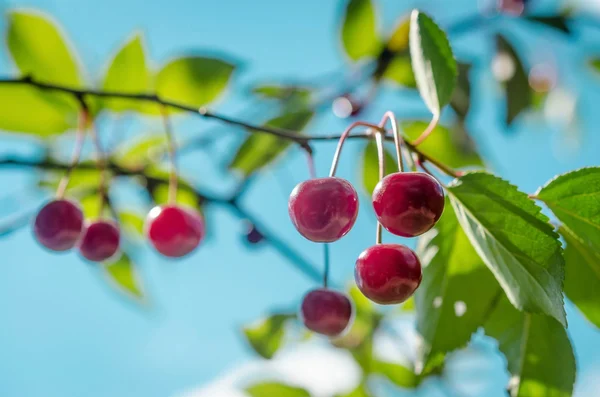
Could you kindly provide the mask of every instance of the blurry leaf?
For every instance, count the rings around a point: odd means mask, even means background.
[[[415,388],[418,384],[418,380],[413,370],[410,369],[400,364],[387,362],[376,360],[373,364],[373,372],[384,376],[396,386],[404,388]]]
[[[410,23],[410,17],[401,17],[398,22],[386,45],[387,48],[394,53],[397,53],[409,50]]]
[[[380,48],[380,42],[378,37],[376,17],[374,7],[371,0],[349,0],[344,15],[341,34],[342,42],[346,53],[351,60],[355,61],[367,56],[375,56]]]
[[[560,242],[546,216],[541,213],[541,209],[524,193],[520,192],[516,187],[493,175],[481,172],[473,172],[456,179],[446,190],[449,195],[458,219],[474,248],[494,275],[515,307],[524,311],[548,314],[566,325],[566,319],[563,304],[562,287],[564,272],[564,261]]]
[[[247,340],[254,351],[264,358],[271,359],[282,345],[285,332],[285,326],[288,321],[296,316],[292,314],[275,314],[263,319],[259,322],[243,328],[243,331]]]
[[[264,383],[259,383],[251,386],[245,389],[245,392],[252,397],[310,397],[310,394],[304,389],[280,383],[270,383],[266,382]]]
[[[441,125],[437,125],[430,136],[424,142],[419,145],[419,150],[431,157],[453,168],[459,168],[471,166],[483,166],[482,160],[477,153],[471,141],[460,142],[456,133]],[[426,128],[428,123],[420,121],[405,122],[401,125],[405,135],[409,141],[417,138]]]
[[[77,103],[70,97],[63,94],[46,92],[40,90],[33,87],[22,85],[13,85],[1,84],[0,89],[0,129],[10,131],[34,134],[43,138],[62,133],[76,125],[78,116]]]
[[[291,143],[291,141],[258,131],[252,131],[250,135],[238,149],[229,167],[242,173],[243,176],[247,177],[270,163],[280,156],[283,152]],[[265,125],[269,127],[275,127],[297,131],[301,131],[308,123],[314,115],[313,111],[303,110],[293,113],[286,113],[268,121]]]
[[[410,57],[409,55],[399,55],[392,58],[383,75],[384,79],[394,82],[402,86],[415,89],[416,85],[415,77],[412,69]]]
[[[411,14],[410,33],[410,51],[413,70],[421,96],[433,115],[439,115],[441,110],[450,100],[456,83],[457,73],[457,66],[449,43],[445,33],[426,15],[415,9]]]
[[[378,316],[375,306],[372,301],[371,301],[362,294],[356,285],[352,285],[348,292],[348,294],[352,301],[355,309],[355,317],[366,317],[370,318]]]
[[[178,204],[193,208],[199,210],[199,205],[198,198],[194,192],[184,186],[179,186],[177,191],[176,200]],[[157,186],[153,193],[153,199],[156,204],[164,204],[168,203],[168,192],[169,190],[168,183],[164,183]]]
[[[514,74],[505,82],[506,100],[507,108],[506,121],[509,126],[520,113],[530,107],[532,103],[532,91],[529,85],[528,76],[522,63],[516,52],[509,42],[500,35],[497,35],[496,38],[499,55],[506,56],[511,60],[514,70]]]
[[[156,154],[163,151],[166,146],[167,140],[165,133],[161,134],[145,134],[121,145],[113,155],[113,158],[116,163],[122,167],[134,169],[143,167],[158,160]]]
[[[567,297],[571,300],[590,322],[592,322],[596,327],[600,328],[600,252],[587,244],[565,227],[560,227],[560,233],[565,238],[566,246],[564,255],[565,259],[565,277],[564,290]]]
[[[600,57],[596,58],[594,58],[589,60],[589,63],[592,68],[595,72],[600,73]]]
[[[110,64],[106,73],[102,87],[106,91],[140,94],[147,93],[150,87],[150,72],[147,66],[141,34],[137,34],[124,44],[115,55]],[[140,102],[115,98],[107,98],[102,101],[103,105],[114,111],[136,110],[140,108]]]
[[[600,251],[600,167],[588,167],[569,172],[556,177],[539,189],[536,196],[545,203],[559,220],[573,233],[589,245]]]
[[[571,31],[567,23],[567,16],[563,15],[555,15],[553,16],[526,16],[525,19],[529,21],[540,23],[547,26],[555,29],[563,33],[570,34]]]
[[[122,211],[118,213],[119,218],[119,222],[122,229],[138,236],[143,236],[144,232],[144,221],[143,217],[138,214],[134,212],[128,211]]]
[[[423,264],[423,281],[415,295],[417,319],[417,327],[422,343],[419,347],[419,367],[427,372],[432,362],[436,362],[438,356],[464,346],[468,343],[472,335],[484,322],[488,312],[501,292],[500,288],[494,277],[472,246],[467,236],[461,228],[451,205],[447,203],[442,216],[434,230],[420,238],[417,252]]]
[[[143,288],[139,279],[134,265],[128,255],[122,254],[121,258],[117,261],[113,263],[103,265],[105,275],[117,290],[138,299],[144,298],[144,293]]]
[[[303,104],[309,104],[312,93],[309,88],[293,86],[279,85],[259,85],[261,86],[254,87],[252,91],[253,93],[266,99],[271,99],[296,102]]]
[[[414,296],[410,298],[401,305],[400,306],[400,310],[404,312],[414,312],[415,310],[415,301]]]
[[[86,220],[92,220],[100,218],[101,198],[98,193],[97,189],[96,189],[78,200],[81,207],[83,213]]]
[[[471,66],[470,64],[458,63],[458,72],[457,85],[452,95],[450,103],[452,107],[457,114],[460,120],[464,121],[470,109],[471,100],[470,95],[471,94],[469,76]]]
[[[504,296],[491,315],[485,327],[486,334],[498,340],[500,349],[506,357],[509,371],[512,376],[509,385],[510,396],[515,397],[550,396],[555,397],[571,397],[576,371],[573,351],[565,329],[553,318],[543,315],[518,312]]]
[[[59,28],[50,18],[39,12],[13,11],[8,14],[8,30],[6,39],[11,56],[22,74],[33,76],[36,80],[74,87],[79,87],[83,83],[75,55],[71,53],[71,45],[66,42]]]
[[[70,194],[77,195],[97,190],[100,182],[100,172],[94,168],[81,168],[81,167],[73,170],[69,179],[69,183],[67,187],[67,192]],[[53,172],[45,174],[45,175],[40,184],[53,190],[57,189],[64,174],[64,172]]]
[[[355,389],[348,393],[344,394],[337,395],[334,397],[373,397],[373,395],[368,392],[366,384],[362,383]]]
[[[159,96],[163,99],[170,100],[191,106],[202,106],[210,103],[222,94],[228,84],[235,67],[234,65],[220,59],[201,57],[184,57],[175,59],[163,67],[159,72],[156,78],[156,89]]]
[[[371,139],[364,148],[362,155],[362,180],[365,191],[368,195],[371,195],[375,187],[379,181],[379,164],[376,143]],[[387,175],[398,171],[398,168],[396,158],[388,150],[384,148],[385,166],[385,175]]]

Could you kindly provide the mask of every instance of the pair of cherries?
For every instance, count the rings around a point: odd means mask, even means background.
[[[63,199],[57,199],[48,203],[40,210],[35,219],[34,226],[34,234],[38,242],[45,247],[53,251],[66,251],[76,247],[81,255],[89,261],[100,262],[110,260],[118,255],[120,247],[120,231],[118,225],[114,222],[106,220],[85,221],[83,213],[77,204],[69,200]],[[198,246],[205,233],[204,221],[200,214],[194,211],[173,205],[154,207],[147,216],[145,227],[147,237],[156,250],[163,255],[169,257],[181,257],[188,254]]]
[[[444,207],[444,196],[442,187],[434,178],[424,173],[411,172],[391,174],[382,179],[375,188],[372,197],[373,207],[378,220],[389,232],[402,237],[415,237],[431,229],[440,218]],[[289,202],[289,214],[297,230],[307,239],[316,242],[328,243],[336,241],[348,233],[355,223],[358,213],[358,194],[349,182],[341,178],[329,177],[308,180],[301,183],[293,190]],[[357,286],[366,297],[379,304],[397,304],[406,301],[420,285],[422,274],[419,258],[410,248],[399,244],[377,244],[363,251],[356,261],[355,278]],[[308,329],[329,336],[337,336],[347,329],[352,319],[352,306],[348,297],[339,292],[323,288],[311,291],[304,297],[301,308],[301,318]]]

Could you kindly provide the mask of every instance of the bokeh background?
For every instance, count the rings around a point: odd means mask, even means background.
[[[160,258],[147,248],[139,249],[138,268],[146,299],[138,303],[109,287],[99,271],[72,254],[50,255],[36,244],[28,227],[0,238],[0,395],[8,397],[35,396],[153,396],[207,397],[244,396],[240,389],[254,378],[279,379],[307,388],[316,396],[328,396],[350,390],[358,383],[358,370],[346,351],[334,349],[318,337],[302,344],[290,343],[271,362],[257,358],[245,341],[240,328],[277,309],[294,310],[303,294],[316,284],[295,269],[288,259],[266,244],[250,245],[245,241],[245,224],[226,207],[212,205],[206,214],[211,228],[208,241],[192,255],[176,263]],[[112,54],[135,31],[143,32],[147,51],[155,62],[162,63],[179,54],[199,50],[228,55],[242,65],[217,109],[260,124],[269,113],[268,106],[254,104],[246,89],[257,81],[294,80],[322,84],[336,78],[347,63],[338,37],[343,2],[318,0],[290,1],[183,0],[157,1],[127,0],[80,1],[68,0],[38,0],[2,2],[2,12],[22,7],[42,10],[59,22],[73,42],[90,77],[100,76]],[[600,149],[599,122],[600,80],[585,67],[583,59],[592,50],[600,51],[600,28],[589,24],[579,28],[575,44],[556,33],[525,28],[513,20],[503,19],[450,39],[459,58],[474,60],[472,112],[468,120],[469,130],[492,170],[530,193],[556,174],[582,166],[598,164]],[[558,68],[561,94],[555,107],[521,117],[511,128],[506,129],[500,112],[501,94],[490,67],[494,52],[489,32],[497,26],[518,38],[517,48],[527,54],[530,62],[547,62]],[[373,379],[376,396],[502,396],[508,376],[494,343],[478,335],[470,348],[453,354],[446,374],[411,391],[394,388],[384,379]],[[299,237],[287,217],[287,197],[295,184],[309,177],[303,153],[296,149],[254,179],[241,205],[315,265],[322,266],[322,248]],[[224,135],[211,150],[183,154],[180,159],[182,174],[212,193],[227,193],[236,186],[236,178],[223,171],[245,131],[203,120],[185,118],[174,121],[178,136],[207,133]],[[576,353],[578,372],[575,396],[595,396],[600,385],[600,333],[567,303],[569,331]],[[364,194],[358,222],[349,235],[331,247],[333,281],[339,286],[350,285],[355,257],[374,240],[375,221]],[[398,17],[417,7],[433,15],[441,26],[489,6],[489,2],[469,0],[378,1],[378,13],[385,27],[392,27]],[[1,169],[0,213],[5,219],[37,208],[46,197],[36,189],[37,178],[29,169]],[[360,117],[376,123],[385,109],[395,111],[399,116],[426,120],[430,115],[412,91],[387,87]],[[412,314],[398,314],[392,324],[401,340],[380,337],[375,350],[397,361],[412,359],[416,341]],[[114,119],[98,120],[102,138],[108,146],[144,130],[160,131],[160,120],[139,120],[125,115],[114,134],[105,132],[116,128]],[[360,152],[365,142],[351,142],[344,151],[338,174],[358,183]],[[28,156],[42,152],[35,142],[3,133],[0,155],[19,153]],[[339,132],[349,123],[325,109],[308,130],[315,133]],[[318,174],[326,174],[336,143],[315,144]],[[139,208],[135,190],[114,186],[119,204]],[[600,17],[600,3],[596,0],[568,2],[580,11]],[[15,74],[5,48],[0,53],[0,72],[3,77]],[[536,8],[549,10],[565,6],[564,1],[536,0]],[[67,154],[73,138],[68,136],[54,144]],[[579,66],[573,66],[573,59],[582,59]]]

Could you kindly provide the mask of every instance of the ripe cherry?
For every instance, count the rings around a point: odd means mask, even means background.
[[[173,205],[156,206],[148,214],[145,227],[147,235],[151,243],[158,252],[168,257],[181,257],[187,255],[197,247],[205,234],[205,226],[204,221],[200,214],[190,209],[186,209]]]
[[[109,221],[96,221],[87,224],[83,233],[83,237],[79,243],[79,250],[81,255],[88,260],[95,262],[99,262],[107,260],[114,256],[119,250],[120,233],[117,225]]]
[[[307,180],[297,185],[291,193],[288,208],[290,217],[297,230],[307,239],[316,242],[333,242],[347,234],[354,224],[358,213],[358,196],[356,191],[348,181],[335,177],[326,177]]]
[[[34,225],[34,234],[38,242],[48,249],[55,251],[65,251],[73,248],[79,239],[83,228],[83,214],[79,207],[74,203],[68,200],[63,199],[59,199],[47,203],[39,212],[36,217]]]
[[[387,230],[396,235],[407,237],[412,237],[420,235],[431,229],[439,219],[444,209],[444,194],[441,185],[432,177],[424,173],[408,172],[406,173],[393,173],[383,178],[374,189],[372,198],[374,210],[379,221]]]
[[[315,332],[332,337],[338,336],[348,329],[353,315],[352,304],[347,296],[342,293],[328,289],[322,288],[310,291],[304,296],[301,307],[300,316],[303,322],[307,328]]]
[[[419,286],[422,278],[422,271],[420,262],[417,256],[412,250],[405,246],[397,244],[379,244],[369,248],[362,252],[357,260],[355,270],[355,280],[359,289],[368,299],[380,304],[398,304],[407,300]]]

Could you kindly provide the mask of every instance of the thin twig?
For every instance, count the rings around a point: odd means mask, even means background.
[[[169,179],[168,198],[168,203],[173,206],[177,200],[177,191],[178,175],[175,137],[171,125],[167,107],[161,104],[160,109],[164,126],[165,133],[167,138],[167,143],[170,165]]]

